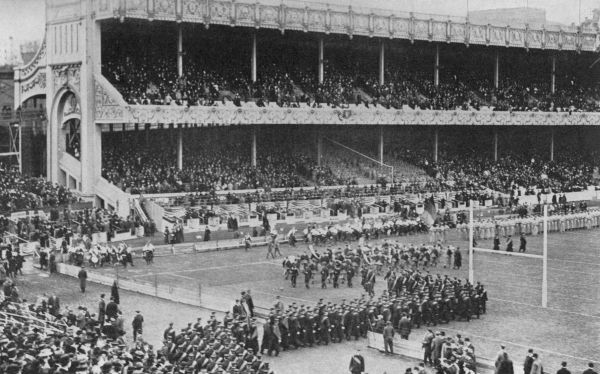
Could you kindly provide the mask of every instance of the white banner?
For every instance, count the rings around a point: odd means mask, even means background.
[[[220,218],[217,216],[213,216],[215,217],[209,217],[208,220],[208,225],[210,229],[214,230],[218,229],[218,227],[220,224]]]
[[[105,232],[99,232],[97,233],[93,233],[92,236],[92,242],[93,244],[106,243],[107,241],[107,233]]]

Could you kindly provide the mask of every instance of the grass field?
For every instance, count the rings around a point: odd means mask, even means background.
[[[532,348],[542,355],[546,371],[558,370],[560,361],[566,360],[574,373],[584,368],[588,361],[600,362],[600,243],[600,230],[549,234],[548,287],[548,309],[541,308],[542,260],[501,256],[495,254],[475,253],[475,279],[485,284],[489,294],[488,313],[479,320],[452,323],[438,327],[452,334],[457,333],[472,337],[480,357],[493,358],[500,344],[505,344],[516,362],[520,363],[528,348]],[[202,295],[218,295],[233,300],[239,296],[241,290],[251,289],[256,305],[265,308],[272,306],[276,295],[280,295],[285,303],[313,305],[320,299],[337,302],[358,297],[363,293],[360,283],[355,288],[321,289],[319,280],[308,290],[303,287],[303,279],[299,278],[298,288],[291,288],[289,281],[284,281],[281,260],[265,260],[265,248],[254,248],[247,253],[243,249],[190,255],[178,255],[156,258],[154,265],[148,266],[138,261],[136,267],[119,270],[119,276],[145,283],[154,283],[193,290],[201,289]],[[449,244],[459,245],[463,250],[463,270],[435,268],[430,272],[467,278],[467,243],[455,237],[448,240]],[[528,253],[542,254],[542,235],[528,238]],[[306,249],[301,243],[297,248],[282,246],[283,255],[298,254]],[[398,238],[403,242],[421,243],[426,241],[425,235]],[[423,327],[411,334],[411,340],[420,340],[424,332]],[[491,240],[478,242],[479,247],[492,248]],[[377,295],[384,289],[384,282],[378,281]],[[114,269],[97,270],[109,275]]]

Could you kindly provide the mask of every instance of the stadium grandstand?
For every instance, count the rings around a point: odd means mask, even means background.
[[[398,370],[397,361],[388,361],[388,343],[405,356],[398,361],[417,374],[511,373],[506,354],[525,355],[529,346],[547,359],[548,367],[533,359],[538,374],[567,360],[578,370],[600,363],[597,353],[580,339],[595,339],[600,301],[588,292],[598,285],[598,252],[593,250],[600,226],[600,33],[597,16],[574,27],[546,22],[544,11],[520,8],[466,13],[467,17],[361,6],[342,1],[335,4],[289,0],[46,0],[45,38],[30,61],[0,75],[0,372],[15,373],[301,373],[310,371],[292,362],[295,355],[314,372],[344,372],[359,373]],[[88,278],[93,292],[122,291],[134,301],[110,318],[86,312],[99,303],[85,295]],[[545,328],[564,325],[566,348],[557,333],[532,331],[539,318]],[[47,294],[62,293],[80,312],[55,306]],[[218,312],[192,326],[185,318],[199,308]],[[147,313],[157,319],[143,336],[139,316]],[[136,310],[131,339],[122,322]],[[63,289],[78,277],[81,297]],[[355,357],[365,355],[374,371],[359,368]],[[267,258],[257,259],[255,247],[266,250]],[[338,355],[346,361],[342,364],[322,357]],[[378,353],[358,353],[355,349],[367,346]],[[315,344],[324,354],[301,348]],[[530,277],[521,290],[520,272]],[[383,341],[396,331],[403,337]],[[49,278],[26,283],[34,275]]]

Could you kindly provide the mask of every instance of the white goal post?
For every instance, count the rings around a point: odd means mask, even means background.
[[[543,213],[543,255],[537,255],[514,252],[507,252],[499,251],[483,248],[473,247],[474,231],[474,227],[473,202],[470,200],[469,209],[469,281],[472,285],[474,282],[474,251],[508,256],[523,257],[537,259],[541,259],[543,264],[542,273],[542,307],[547,308],[547,296],[548,292],[547,288],[548,284],[547,279],[547,244],[548,222],[548,206],[544,204]]]
[[[367,159],[372,162],[382,167],[385,167],[390,169],[391,176],[389,177],[391,178],[390,185],[394,186],[394,167],[386,164],[356,150],[339,142],[327,137],[323,138],[334,144],[352,152],[362,157]]]

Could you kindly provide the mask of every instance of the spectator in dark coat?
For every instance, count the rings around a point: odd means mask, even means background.
[[[514,374],[514,368],[512,360],[509,359],[508,354],[504,351],[503,357],[499,364],[497,368],[497,374]]]
[[[568,362],[564,361],[561,363],[561,367],[557,372],[557,374],[571,374],[571,373],[567,368],[567,363]]]
[[[533,349],[529,349],[523,365],[523,368],[524,374],[530,374],[532,365],[534,360],[533,359]]]

